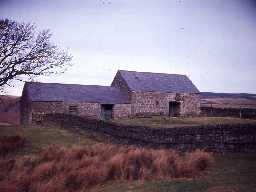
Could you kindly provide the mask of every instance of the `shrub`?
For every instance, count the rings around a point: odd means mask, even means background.
[[[38,160],[41,162],[53,161],[54,160],[58,161],[63,159],[66,153],[66,151],[63,147],[56,145],[50,145],[50,146],[43,150],[39,155]]]
[[[187,163],[187,167],[191,168],[189,170],[189,172],[193,175],[198,175],[203,171],[205,170],[212,164],[213,160],[213,156],[209,153],[202,150],[197,150],[191,153],[187,153],[185,157],[185,162]]]
[[[79,146],[75,146],[69,149],[54,145],[43,150],[38,156],[32,157],[24,157],[17,159],[0,161],[0,168],[5,167],[5,177],[1,177],[0,183],[6,183],[10,186],[15,186],[20,191],[28,191],[32,192],[37,191],[79,191],[105,182],[111,180],[152,180],[167,179],[185,177],[194,177],[199,176],[202,172],[208,168],[213,161],[212,155],[206,152],[198,150],[194,152],[188,153],[182,156],[172,150],[162,149],[158,150],[142,148],[129,147],[109,145],[102,145],[87,146],[83,147]]]

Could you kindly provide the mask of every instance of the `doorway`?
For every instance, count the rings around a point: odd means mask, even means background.
[[[115,105],[111,104],[102,104],[101,107],[101,112],[102,120],[107,121],[111,120],[113,115],[113,106]]]
[[[169,116],[175,117],[179,116],[180,110],[180,102],[172,101],[174,102],[169,102]]]

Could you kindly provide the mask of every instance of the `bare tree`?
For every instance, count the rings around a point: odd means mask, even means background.
[[[17,80],[23,81],[36,76],[47,75],[55,74],[64,72],[66,68],[69,64],[72,58],[68,52],[59,48],[55,45],[51,43],[50,39],[52,35],[49,30],[45,30],[37,32],[35,25],[28,23],[21,23],[11,20],[6,19],[4,20],[0,20],[0,88],[5,85],[9,85],[10,81]]]

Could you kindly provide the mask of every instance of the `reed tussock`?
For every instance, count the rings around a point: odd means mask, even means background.
[[[79,191],[85,191],[93,186],[98,185],[110,180],[156,180],[165,179],[198,177],[210,166],[213,161],[213,156],[209,153],[199,150],[181,155],[175,151],[164,149],[155,150],[151,149],[122,146],[97,144],[92,146],[74,146],[68,149],[54,145],[50,146],[42,151],[39,155],[31,157],[25,157],[9,159],[4,159],[0,160],[0,167],[5,176],[0,176],[0,185],[10,186],[10,192],[14,187],[17,192],[22,191],[34,192]]]

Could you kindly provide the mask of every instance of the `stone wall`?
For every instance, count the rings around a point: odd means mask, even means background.
[[[29,109],[30,107],[29,123],[27,124],[34,123],[38,123],[42,122],[43,115],[48,114],[62,113],[65,114],[71,114],[70,107],[70,106],[74,107],[78,110],[76,111],[72,111],[72,114],[90,118],[95,119],[100,119],[101,117],[101,108],[100,104],[96,103],[83,103],[85,102],[79,103],[74,103],[54,102],[31,102],[30,105]]]
[[[32,114],[36,113],[40,113],[44,114],[49,113],[47,114],[52,113],[63,113],[65,112],[64,103],[62,102],[32,102],[31,105],[31,110]]]
[[[200,98],[198,94],[191,94],[187,93],[179,94],[174,93],[152,92],[133,92],[132,95],[131,99],[132,107],[131,111],[133,116],[139,116],[144,114],[153,115],[165,115],[165,116],[169,115],[169,102],[173,101],[177,101],[181,103],[180,104],[179,112],[181,116],[192,115],[198,115],[200,112]]]
[[[132,114],[133,116],[150,115],[168,115],[168,108],[169,102],[168,104],[166,95],[160,92],[140,92],[142,93],[137,92],[133,92],[132,95],[131,101],[132,105]],[[169,97],[173,97],[173,101],[174,100],[175,94],[170,94]]]
[[[170,93],[152,92],[148,92],[144,93],[132,93],[132,104],[115,104],[113,110],[113,118],[115,119],[132,117],[133,116],[140,116],[163,115],[167,116],[169,112],[169,101],[177,101],[177,94]],[[40,123],[42,120],[41,116],[45,114],[52,114],[56,113],[71,114],[75,115],[88,117],[94,119],[101,119],[101,115],[102,111],[100,103],[87,103],[83,102],[79,103],[52,102],[28,102],[23,108],[23,117],[26,117],[28,124],[33,123]],[[187,115],[198,114],[199,108],[199,96],[191,94],[181,94],[179,100],[181,102],[180,111],[180,115]]]
[[[42,120],[42,116],[46,114],[53,114],[57,113],[70,114],[93,119],[97,119],[100,120],[102,111],[101,106],[99,103],[84,103],[86,102],[78,103],[74,103],[54,102],[32,102],[31,105],[31,118],[29,122],[32,123],[40,123]],[[131,104],[115,104],[113,110],[113,117],[114,119],[125,118],[130,117],[131,113]],[[70,107],[72,107],[73,111],[70,111]]]
[[[200,110],[200,98],[199,94],[192,94],[186,93],[188,94],[182,94],[181,97],[181,103],[182,101],[181,108],[181,115],[185,115],[183,116],[190,115],[199,115],[201,111]]]
[[[120,73],[121,72],[117,72],[116,76],[114,78],[113,82],[111,83],[111,87],[114,87],[120,89],[122,93],[126,95],[129,100],[131,100],[131,92],[126,82],[122,77]]]
[[[22,125],[26,125],[30,124],[32,119],[31,112],[31,108],[30,103],[31,103],[28,96],[27,90],[27,86],[26,86],[27,84],[26,83],[23,89],[22,94],[20,101],[20,120]]]
[[[32,102],[28,105],[30,105],[30,115],[29,124],[32,123],[41,123],[42,121],[42,115],[49,114],[60,113],[64,113],[65,111],[64,105],[63,102]]]
[[[88,117],[94,119],[101,119],[101,105],[98,103],[87,103],[84,102],[80,103],[65,103],[65,113],[68,114],[69,114],[69,107],[72,106],[77,106],[79,116],[83,116]]]
[[[113,110],[113,118],[115,119],[126,118],[131,116],[131,104],[115,104]]]
[[[59,122],[63,127],[70,128],[74,127],[83,130],[90,130],[96,132],[102,133],[108,136],[125,143],[131,144],[170,148],[176,149],[184,151],[198,149],[203,149],[216,152],[256,152],[256,124],[242,124],[230,125],[198,126],[170,128],[152,128],[136,126],[129,126],[119,125],[109,122],[105,122],[86,119],[75,116],[68,116],[61,114],[56,114],[45,117],[45,122]]]

